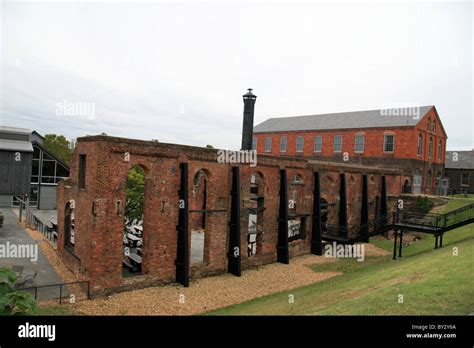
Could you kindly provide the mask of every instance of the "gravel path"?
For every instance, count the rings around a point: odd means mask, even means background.
[[[112,295],[108,298],[81,302],[74,305],[74,309],[90,315],[188,315],[200,313],[242,302],[276,292],[288,290],[324,280],[339,274],[335,272],[316,273],[306,266],[308,264],[334,262],[332,259],[310,255],[299,257],[291,260],[289,265],[275,263],[251,270],[243,271],[241,278],[228,274],[200,279],[192,282],[187,289],[176,284],[137,290]]]
[[[335,262],[336,259],[312,255],[306,255],[291,259],[289,265],[277,263],[266,265],[257,269],[243,271],[241,278],[228,274],[200,279],[191,283],[189,289],[175,284],[171,285],[142,289],[113,295],[108,298],[75,303],[74,308],[86,314],[93,315],[189,315],[201,313],[246,301],[273,293],[286,291],[330,278],[340,274],[336,272],[315,273],[306,265],[321,263]],[[365,244],[365,256],[379,256],[389,254],[385,250],[377,248],[370,244]]]
[[[84,301],[65,305],[72,309],[88,315],[193,315],[232,305],[277,292],[288,291],[292,289],[328,279],[341,273],[335,272],[328,272],[316,273],[306,266],[313,264],[335,262],[337,259],[311,255],[306,255],[291,259],[289,265],[277,263],[270,264],[251,270],[244,270],[241,277],[237,277],[227,274],[191,281],[189,288],[174,284],[136,290],[115,294],[106,298]],[[31,237],[38,241],[42,250],[55,270],[64,281],[74,281],[79,280],[62,263],[56,252],[43,235],[37,231],[26,229]],[[370,244],[365,244],[365,256],[379,256],[387,254],[385,250],[377,248]]]

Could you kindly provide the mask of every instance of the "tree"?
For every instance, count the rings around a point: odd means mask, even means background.
[[[0,268],[0,315],[14,315],[31,314],[37,309],[36,302],[28,292],[14,289],[14,285],[17,280],[17,274],[8,268]]]
[[[127,223],[130,224],[134,221],[141,221],[143,217],[144,196],[145,184],[145,174],[143,170],[140,166],[133,166],[129,171],[127,176],[126,185],[126,196],[125,215]]]
[[[50,151],[58,158],[67,164],[71,164],[71,148],[70,143],[63,135],[49,134],[44,135],[44,147]]]

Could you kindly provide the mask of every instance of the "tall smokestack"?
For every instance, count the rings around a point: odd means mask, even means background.
[[[243,124],[242,137],[242,143],[241,150],[252,150],[253,134],[254,113],[254,109],[255,103],[257,96],[252,93],[252,89],[249,87],[247,94],[243,95],[244,107]]]

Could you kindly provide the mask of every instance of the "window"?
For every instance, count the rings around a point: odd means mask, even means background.
[[[431,159],[433,156],[433,140],[430,136],[429,143],[429,158]]]
[[[86,168],[86,155],[84,154],[80,154],[79,157],[79,166],[78,181],[78,185],[80,189],[84,189],[85,188]]]
[[[304,137],[302,136],[298,136],[296,139],[296,152],[303,152],[304,146]]]
[[[334,140],[333,151],[336,152],[342,152],[342,135],[336,135],[334,136]]]
[[[442,140],[439,140],[438,145],[438,151],[437,156],[438,154],[438,160],[442,160],[443,147],[442,146]]]
[[[422,157],[422,134],[420,133],[418,137],[418,156]]]
[[[427,125],[427,131],[430,131],[431,129],[431,120],[429,117]]]
[[[356,135],[355,138],[355,152],[360,153],[364,152],[365,142],[365,136],[363,135]]]
[[[464,186],[469,186],[469,173],[462,173],[461,176],[461,185]]]
[[[272,150],[272,138],[270,137],[266,137],[265,140],[264,147],[264,151],[267,152],[271,152]]]
[[[436,120],[434,120],[433,123],[432,129],[433,133],[436,133]]]
[[[280,140],[280,152],[286,152],[287,150],[287,137],[281,137]]]
[[[392,134],[385,134],[384,137],[384,152],[394,152],[394,135]]]
[[[315,136],[314,141],[314,152],[322,152],[322,136]]]
[[[252,150],[257,150],[257,138],[255,137],[253,137],[252,142]]]

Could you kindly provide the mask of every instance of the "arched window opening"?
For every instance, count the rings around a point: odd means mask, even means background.
[[[263,176],[259,173],[255,173],[251,175],[250,186],[250,204],[248,218],[248,233],[247,237],[248,247],[248,256],[254,256],[261,248],[263,230],[265,198],[264,196],[265,192],[264,181]]]
[[[411,189],[410,187],[409,180],[407,179],[405,179],[403,187],[403,193],[407,194],[411,193]]]
[[[296,173],[293,176],[289,186],[289,194],[288,217],[288,240],[291,241],[301,239],[305,239],[306,235],[306,214],[304,214],[305,204],[305,189],[304,182],[303,178],[301,174]]]
[[[122,273],[123,277],[128,277],[142,274],[143,238],[144,205],[145,199],[145,171],[141,166],[135,165],[127,172],[125,190],[125,203],[124,218],[123,241]]]
[[[73,199],[66,204],[65,210],[64,233],[64,247],[70,251],[74,252],[74,248],[76,243],[75,224],[75,203]]]
[[[209,173],[203,169],[199,169],[194,176],[193,181],[193,189],[191,201],[190,220],[191,242],[191,254],[190,263],[195,264],[204,263],[205,259],[204,250],[205,252],[206,238],[207,212],[208,202],[208,187]]]

